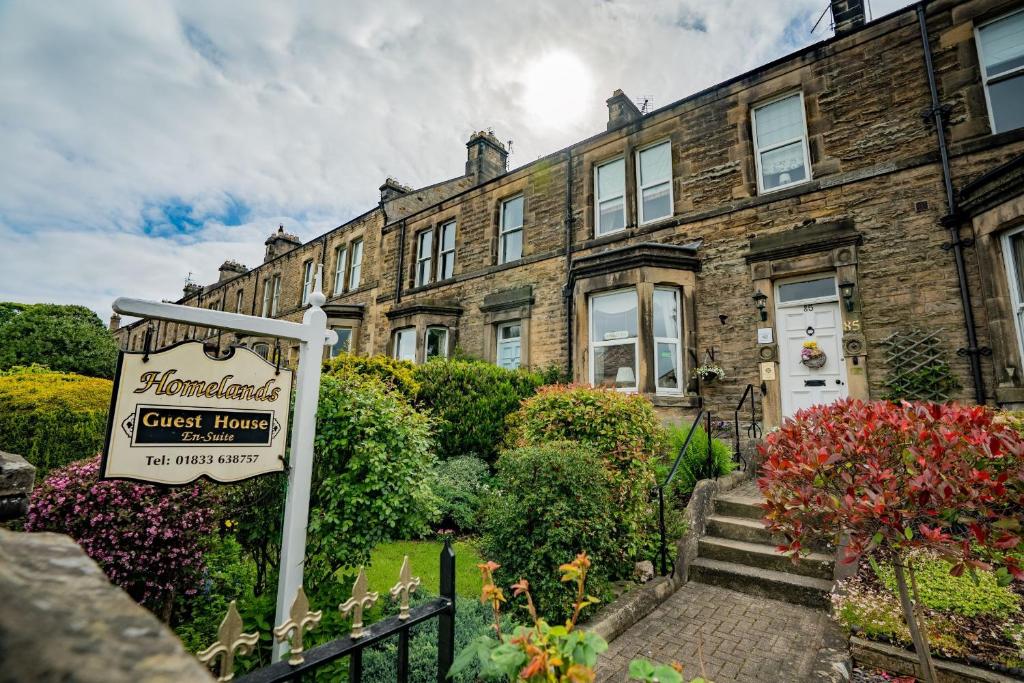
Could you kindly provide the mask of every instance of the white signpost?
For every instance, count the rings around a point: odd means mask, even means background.
[[[337,343],[337,332],[327,329],[327,317],[321,307],[326,300],[321,288],[322,265],[316,275],[314,288],[308,299],[310,306],[304,314],[302,323],[297,323],[166,303],[119,297],[112,306],[120,314],[221,329],[253,335],[294,340],[300,342],[288,477],[288,482],[276,607],[275,625],[287,621],[289,609],[302,583],[309,508],[315,426],[323,348]],[[284,645],[277,642],[274,651],[275,659],[280,659]]]

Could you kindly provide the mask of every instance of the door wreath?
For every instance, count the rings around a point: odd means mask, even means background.
[[[801,358],[800,362],[807,367],[814,369],[822,368],[827,363],[827,357],[824,351],[818,346],[816,341],[804,341],[801,351]]]

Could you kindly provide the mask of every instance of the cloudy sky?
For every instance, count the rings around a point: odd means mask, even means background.
[[[825,0],[399,0],[300,2],[265,0],[226,2],[0,0],[0,301],[82,303],[108,318],[112,299],[119,295],[176,299],[189,273],[200,284],[216,280],[218,264],[231,257],[253,266],[261,262],[264,238],[280,223],[307,240],[372,207],[388,174],[414,187],[462,174],[466,141],[473,130],[492,128],[501,140],[514,140],[510,164],[516,167],[604,129],[606,99],[616,87],[661,106],[830,35],[827,17],[813,34],[811,28],[827,4]],[[910,3],[905,0],[870,0],[875,17]]]

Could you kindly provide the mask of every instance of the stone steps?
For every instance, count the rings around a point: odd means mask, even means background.
[[[763,525],[760,520],[747,517],[737,517],[717,514],[707,517],[706,534],[710,536],[751,543],[757,543],[774,546],[785,542],[782,536],[769,532]]]
[[[730,495],[726,494],[717,496],[715,502],[715,510],[717,514],[730,517],[738,517],[759,520],[763,517],[764,511],[760,506],[763,500],[759,498],[739,495]]]
[[[697,582],[719,586],[762,597],[818,608],[827,607],[833,581],[735,563],[699,557],[690,565],[690,578]]]
[[[707,559],[748,565],[752,567],[794,574],[831,581],[834,570],[834,558],[824,553],[814,552],[802,557],[798,563],[794,563],[789,556],[777,551],[774,546],[714,537],[704,537],[699,540],[699,557]]]

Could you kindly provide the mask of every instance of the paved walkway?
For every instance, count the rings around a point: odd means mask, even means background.
[[[702,675],[701,660],[708,678],[716,683],[801,683],[811,674],[818,650],[822,643],[828,617],[825,611],[758,597],[691,581],[650,614],[612,642],[599,661],[597,680],[616,683],[627,681],[628,662],[639,657],[663,663],[678,661],[684,664],[684,679]]]

